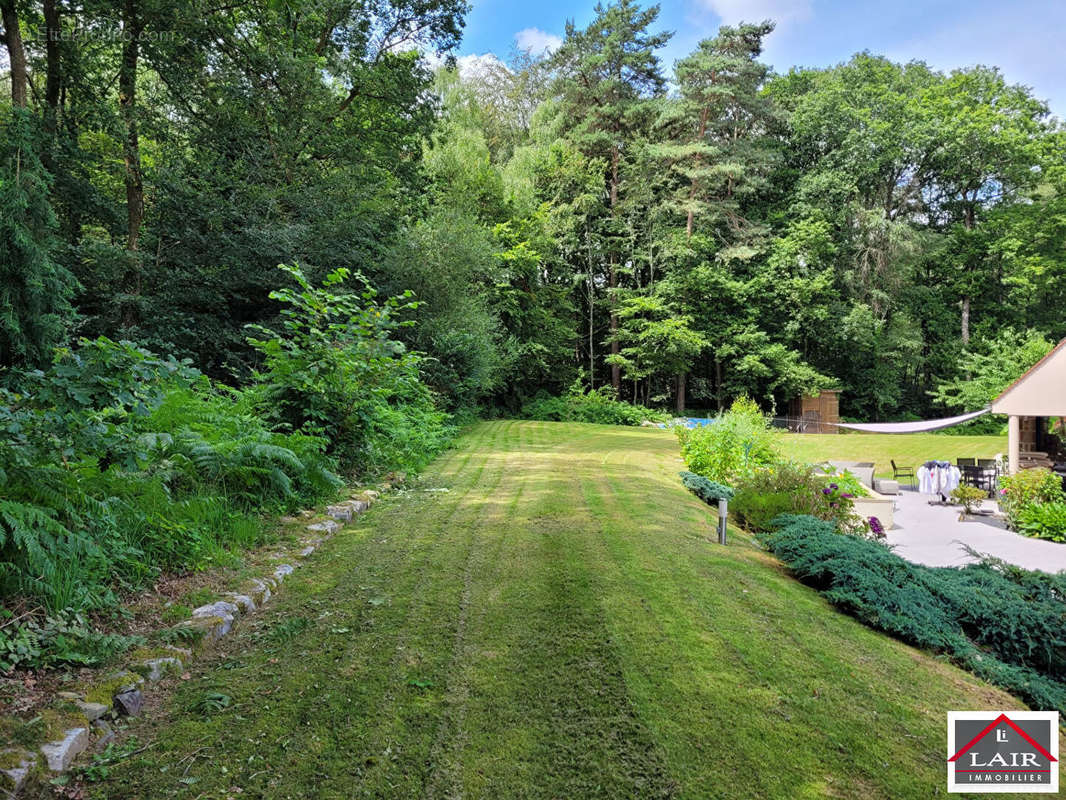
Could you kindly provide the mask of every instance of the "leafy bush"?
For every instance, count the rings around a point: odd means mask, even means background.
[[[831,465],[823,468],[823,473],[827,479],[827,483],[832,482],[840,492],[851,497],[861,497],[868,496],[869,492],[867,488],[853,473],[846,469],[839,470]]]
[[[218,389],[188,365],[160,358],[131,344],[99,339],[59,353],[51,370],[20,375],[18,390],[0,393],[0,483],[5,494],[0,503],[0,597],[27,597],[49,610],[98,608],[114,602],[114,589],[130,590],[151,581],[160,571],[202,566],[225,559],[230,548],[257,544],[263,528],[249,513],[293,508],[333,494],[341,483],[330,471],[322,440],[302,434],[273,434],[238,392]]]
[[[433,397],[419,375],[421,359],[392,336],[398,329],[411,323],[398,321],[402,313],[417,307],[409,292],[379,303],[373,290],[366,288],[360,295],[335,291],[350,275],[343,267],[329,274],[320,288],[313,287],[297,266],[279,265],[298,286],[272,292],[270,297],[283,303],[281,332],[254,326],[263,338],[251,338],[248,342],[264,356],[266,366],[253,390],[256,411],[280,429],[325,439],[328,452],[337,458],[345,470],[366,475],[394,469],[418,470],[448,443],[452,433],[447,415],[435,409]]]
[[[612,388],[608,386],[586,392],[579,377],[571,386],[565,396],[557,397],[542,395],[524,404],[520,413],[521,418],[548,421],[567,421],[617,425],[638,426],[644,421],[667,422],[670,418],[666,414],[618,400]]]
[[[970,514],[974,513],[977,509],[982,501],[987,495],[985,491],[977,487],[965,485],[960,485],[951,492],[951,497],[954,502],[963,506],[965,513]]]
[[[782,514],[806,514],[833,523],[840,531],[848,533],[866,531],[863,522],[854,514],[852,495],[843,485],[836,483],[836,476],[832,481],[817,468],[810,465],[791,462],[779,462],[769,467],[761,468],[737,481],[737,497],[732,506],[746,529],[758,532],[770,530],[774,519]]]
[[[1034,707],[1066,711],[1066,574],[1053,575],[1024,570],[990,559],[960,568],[934,568],[911,564],[881,545],[858,537],[838,536],[832,524],[807,516],[779,517],[774,531],[761,537],[766,546],[792,569],[799,579],[821,591],[829,600],[867,624],[912,644],[945,653],[978,675],[1017,694]]]
[[[1018,516],[1024,508],[1033,504],[1039,504],[1061,502],[1066,499],[1063,493],[1061,478],[1046,467],[1020,470],[1017,474],[1000,477],[999,503],[1006,515],[1010,526],[1016,529],[1018,524]]]
[[[1066,502],[1052,502],[1043,504],[1033,504],[1023,507],[1017,516],[1017,530],[1027,536],[1059,542],[1066,542]]]
[[[751,399],[743,397],[736,400],[728,411],[718,416],[711,425],[690,429],[677,427],[683,457],[690,470],[714,481],[730,484],[780,460],[779,445],[779,432],[770,426],[770,421]]]

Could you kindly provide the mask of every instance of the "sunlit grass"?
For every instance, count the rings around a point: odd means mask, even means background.
[[[220,797],[297,798],[853,798],[927,798],[945,791],[946,711],[953,709],[1021,707],[1017,700],[954,667],[866,628],[793,579],[776,560],[735,529],[727,548],[713,543],[713,514],[680,485],[676,439],[668,431],[536,422],[495,422],[477,425],[406,494],[383,502],[319,550],[260,615],[244,622],[214,657],[197,665],[159,712],[136,726],[137,735],[153,744],[97,791],[105,798]],[[210,690],[233,700],[208,716],[189,710]],[[294,618],[309,623],[290,638],[273,635]]]
[[[953,462],[958,458],[991,458],[1008,450],[1006,436],[958,436],[938,434],[871,434],[863,433],[831,434],[789,434],[782,435],[784,451],[788,457],[810,463],[828,460],[874,461],[876,475],[891,476],[892,470],[890,461],[894,459],[897,466],[915,468],[928,460],[947,460]]]

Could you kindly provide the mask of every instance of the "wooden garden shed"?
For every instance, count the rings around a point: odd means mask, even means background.
[[[839,421],[839,390],[825,390],[814,396],[802,396],[794,398],[789,404],[789,428],[797,432],[806,433],[837,433],[839,430],[836,425]]]

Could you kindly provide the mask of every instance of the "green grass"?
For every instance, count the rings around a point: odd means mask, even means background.
[[[953,462],[958,458],[989,458],[1007,451],[1007,438],[999,436],[957,436],[937,434],[884,434],[850,433],[846,434],[783,434],[784,452],[789,458],[811,463],[828,460],[873,461],[877,475],[890,477],[892,473],[890,460],[894,459],[898,466],[915,468],[929,460],[947,460]]]
[[[946,711],[956,709],[1022,707],[1016,699],[945,663],[866,628],[790,577],[779,562],[734,530],[729,547],[716,546],[710,509],[680,486],[676,439],[666,431],[589,425],[503,421],[477,425],[429,469],[420,485],[449,492],[412,491],[379,504],[318,551],[266,609],[244,623],[132,731],[150,747],[124,763],[92,792],[106,798],[226,798],[307,798],[860,798],[924,798],[945,791]],[[203,697],[222,693],[231,702],[205,712]],[[291,618],[308,621],[294,636],[277,635]]]

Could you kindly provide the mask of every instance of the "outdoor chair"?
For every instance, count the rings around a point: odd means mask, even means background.
[[[972,458],[958,458],[956,463],[959,468],[968,467],[972,467],[976,466],[976,461]]]
[[[984,467],[973,465],[960,465],[962,483],[966,485],[978,488],[986,492],[990,498],[994,495],[995,481],[995,471]]]
[[[894,460],[890,459],[890,463],[893,471],[893,479],[898,481],[902,478],[907,480],[910,484],[912,488],[916,488],[916,475],[914,469],[910,467],[899,467],[895,464]]]

